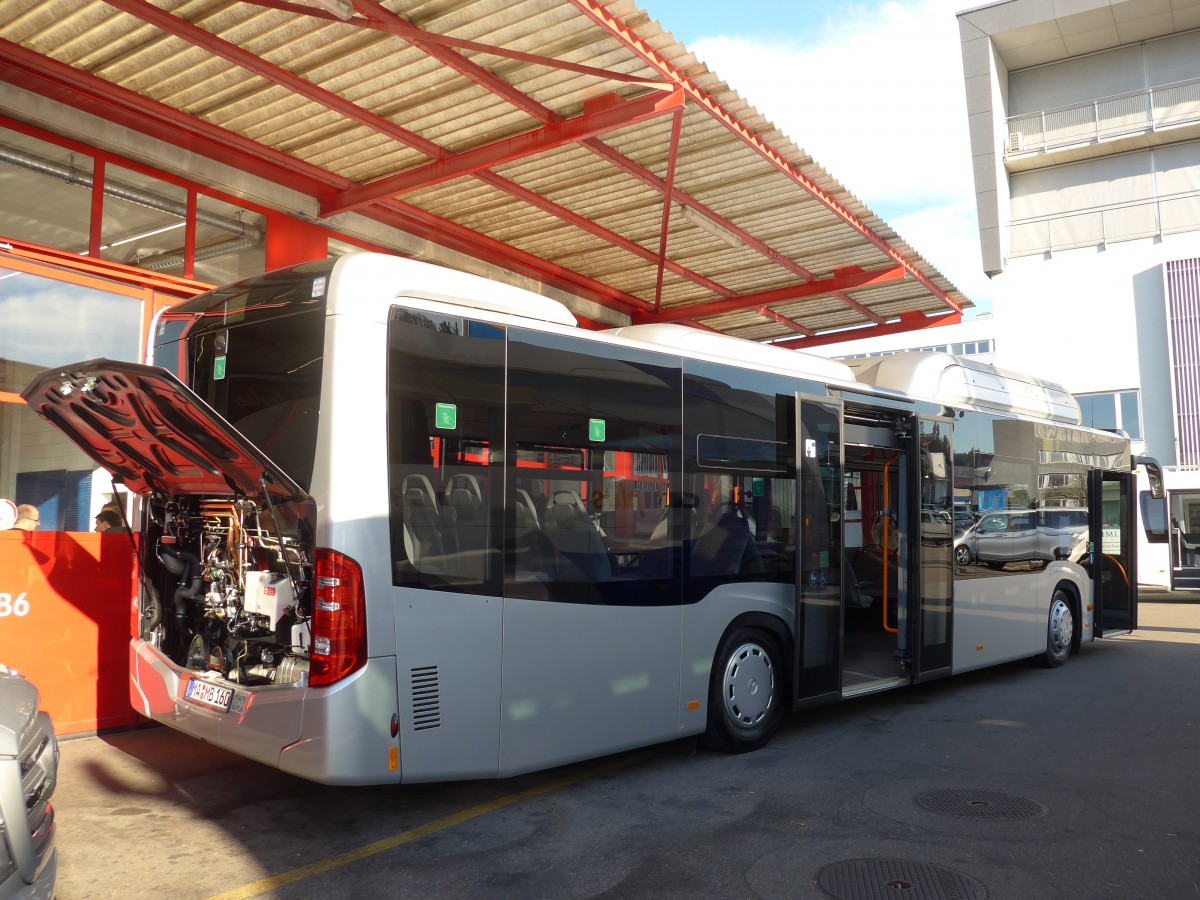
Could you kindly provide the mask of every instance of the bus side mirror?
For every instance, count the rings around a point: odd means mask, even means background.
[[[1151,497],[1156,500],[1162,500],[1165,495],[1163,484],[1163,474],[1161,465],[1154,458],[1146,456],[1135,456],[1133,462],[1137,465],[1144,466],[1149,482]]]

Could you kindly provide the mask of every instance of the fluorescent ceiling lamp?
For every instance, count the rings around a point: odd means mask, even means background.
[[[348,20],[354,15],[355,11],[352,3],[347,0],[301,0],[302,4],[312,7],[321,9],[334,15],[343,20]]]
[[[732,247],[739,248],[744,246],[744,242],[735,234],[701,213],[685,205],[678,205],[681,216],[691,224],[712,236],[717,238]]]

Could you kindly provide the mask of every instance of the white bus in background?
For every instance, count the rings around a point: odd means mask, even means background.
[[[1079,427],[1078,408],[1061,388],[939,353],[865,361],[857,372],[840,363],[669,324],[584,331],[562,305],[525,291],[415,261],[359,253],[271,273],[201,296],[165,313],[156,329],[154,367],[98,360],[45,371],[24,392],[27,402],[141,498],[139,623],[132,639],[131,700],[140,713],[235,752],[315,781],[350,784],[501,777],[696,734],[709,746],[739,752],[764,745],[785,712],[1030,656],[1055,667],[1103,632],[1137,624],[1132,462],[1127,439]],[[957,500],[984,509],[1067,507],[1089,511],[1091,552],[1051,559],[1015,555],[997,566],[955,560],[950,525]]]
[[[1143,471],[1138,473],[1138,543],[1139,577],[1143,584],[1174,590],[1200,590],[1200,468],[1165,466],[1162,473],[1165,496],[1156,498],[1149,479]]]

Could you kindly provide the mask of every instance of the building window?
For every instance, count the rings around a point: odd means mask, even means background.
[[[20,398],[20,392],[41,369],[85,359],[102,358],[140,362],[143,328],[158,307],[178,299],[128,281],[119,282],[69,270],[64,263],[50,267],[0,250],[0,370],[0,497],[38,509],[39,531],[88,531],[95,514],[117,495],[110,476],[50,424],[38,417]]]
[[[1075,396],[1081,409],[1082,423],[1086,426],[1103,430],[1124,430],[1132,440],[1142,440],[1142,431],[1140,421],[1140,401],[1139,392],[1135,390]]]

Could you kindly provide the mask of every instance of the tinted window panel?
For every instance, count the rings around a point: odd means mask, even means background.
[[[1122,429],[1134,440],[1141,439],[1139,396],[1137,391],[1122,392],[1119,396]]]
[[[679,603],[680,535],[667,511],[672,496],[681,501],[677,490],[680,464],[680,379],[678,358],[515,329],[510,332],[509,429],[506,451],[509,517],[505,593],[513,597],[621,605],[657,605]]]
[[[1141,507],[1142,520],[1148,543],[1166,543],[1168,539],[1167,520],[1167,502],[1165,498],[1155,500],[1148,491],[1141,491],[1138,496]]]
[[[462,318],[395,309],[389,323],[388,406],[388,466],[393,580],[395,584],[487,594],[499,594],[503,475],[498,449],[503,446],[503,417],[505,342],[502,328]]]
[[[687,601],[697,601],[719,584],[748,580],[793,581],[796,549],[793,523],[796,509],[795,392],[822,393],[820,386],[767,373],[755,373],[732,367],[686,360],[684,386],[685,453],[683,491],[679,503],[688,511],[677,513],[684,538]],[[816,524],[829,521],[826,509],[813,509],[809,519]],[[837,444],[835,432],[814,434],[813,441]],[[817,492],[809,492],[818,506]]]

